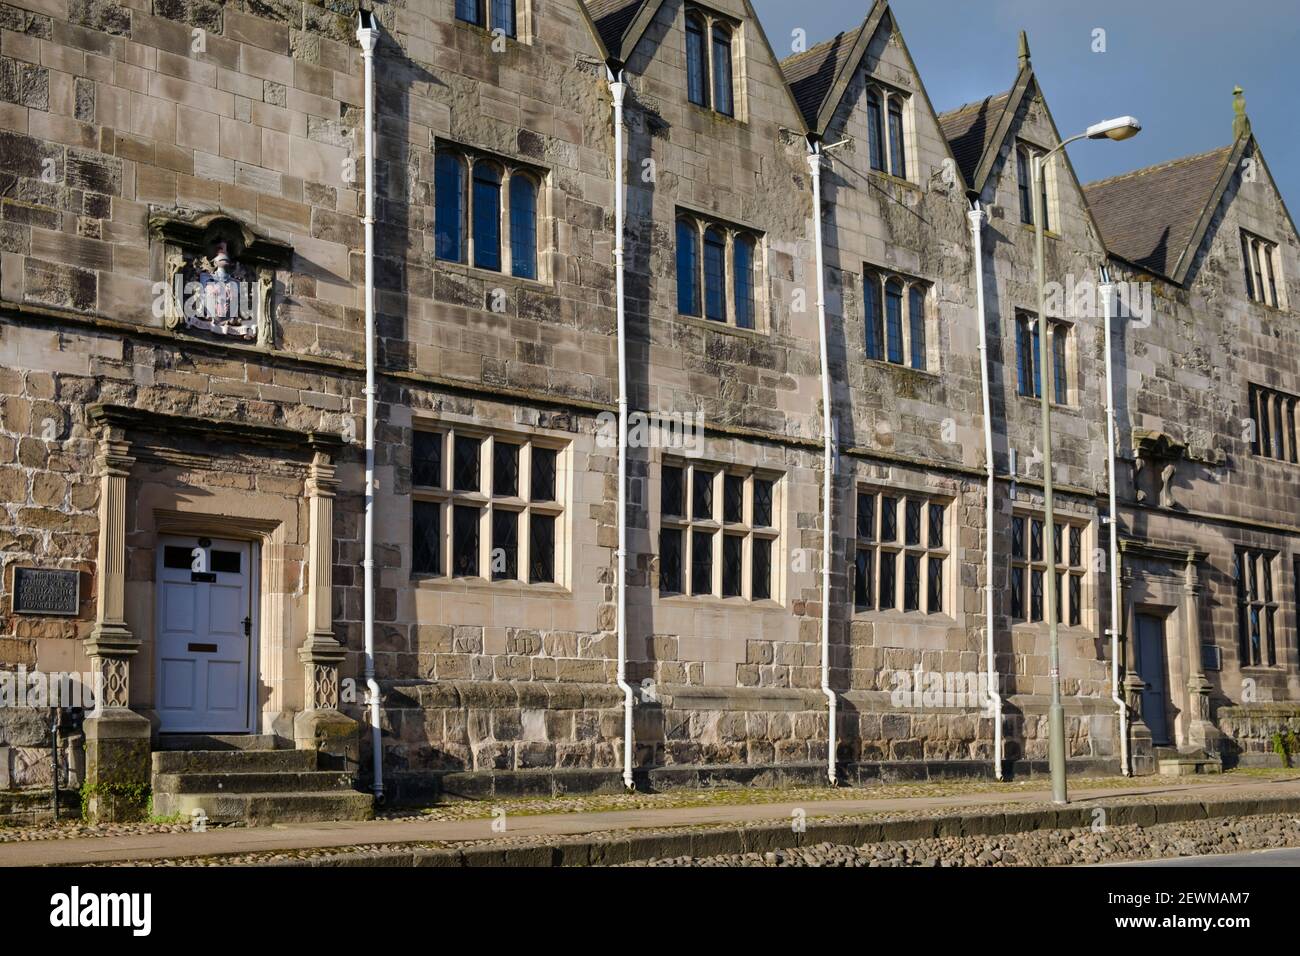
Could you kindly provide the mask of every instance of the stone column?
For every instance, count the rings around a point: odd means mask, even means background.
[[[1120,644],[1121,663],[1124,675],[1122,694],[1130,715],[1129,728],[1130,765],[1134,775],[1151,774],[1156,770],[1151,732],[1142,717],[1142,691],[1144,683],[1133,667],[1136,655],[1136,611],[1133,599],[1133,571],[1127,559],[1121,556],[1121,615],[1123,626]]]
[[[1184,612],[1187,637],[1186,648],[1189,675],[1187,687],[1188,697],[1187,744],[1211,754],[1218,752],[1220,735],[1210,718],[1210,693],[1213,687],[1204,674],[1201,652],[1201,637],[1199,611],[1199,596],[1204,588],[1199,582],[1197,554],[1189,550],[1184,568]]]
[[[298,653],[304,668],[304,707],[294,720],[295,746],[300,749],[315,749],[329,758],[328,763],[355,773],[359,760],[358,723],[339,711],[339,667],[347,653],[334,635],[332,621],[332,573],[333,503],[338,482],[328,445],[313,442],[314,453],[306,486],[309,511],[309,528],[307,582],[307,636]]]
[[[99,533],[97,571],[97,614],[95,628],[83,644],[96,680],[97,706],[85,722],[87,813],[91,820],[109,822],[142,819],[147,813],[150,776],[150,721],[130,710],[130,664],[142,641],[131,633],[124,616],[126,549],[126,487],[134,460],[122,426],[102,421],[96,466],[100,477]]]

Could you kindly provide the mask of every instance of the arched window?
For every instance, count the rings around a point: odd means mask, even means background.
[[[473,170],[473,222],[474,266],[494,271],[501,271],[501,172],[493,163],[477,162]]]
[[[925,291],[920,285],[912,285],[909,291],[909,319],[911,366],[916,369],[926,369],[926,338]]]
[[[511,177],[509,202],[511,258],[511,275],[531,279],[537,279],[537,188],[532,179],[525,175],[516,173]]]
[[[867,359],[880,360],[884,358],[883,341],[883,319],[880,277],[868,271],[864,276],[863,284],[865,313],[865,341]]]
[[[714,109],[723,114],[731,117],[734,113],[732,69],[732,38],[730,30],[719,24],[715,24],[712,29],[713,89]]]
[[[1032,186],[1029,153],[1021,146],[1016,151],[1018,186],[1021,219],[1023,223],[1033,224],[1034,220],[1032,194]]]
[[[869,160],[871,168],[880,171],[885,170],[884,159],[884,137],[882,101],[879,93],[873,89],[868,92],[867,100]]]
[[[693,224],[687,220],[679,219],[676,225],[676,263],[678,298],[678,312],[683,315],[700,316],[699,298],[699,262],[697,233]]]
[[[887,360],[892,363],[902,364],[904,360],[902,315],[903,303],[903,288],[901,282],[896,279],[890,279],[885,286]]]
[[[711,227],[705,231],[704,244],[705,318],[726,322],[726,238],[724,233],[716,227]]]
[[[465,167],[460,158],[451,152],[438,152],[435,165],[435,258],[456,262],[463,262],[465,257],[463,236],[465,213]]]
[[[686,17],[686,40],[688,95],[690,102],[703,107],[709,106],[707,81],[708,71],[708,51],[705,45],[705,26],[703,20],[697,15],[691,14]]]
[[[1049,203],[1048,186],[1048,171],[1045,164],[1040,161],[1040,194],[1042,214],[1042,227],[1045,231],[1050,229]]]
[[[1053,397],[1055,402],[1059,404],[1066,404],[1069,399],[1069,380],[1067,360],[1067,351],[1069,330],[1067,326],[1060,324],[1053,324],[1051,328],[1052,337],[1053,379]]]
[[[756,254],[756,242],[750,235],[739,235],[734,242],[733,265],[735,275],[734,290],[734,305],[735,323],[739,328],[754,329],[756,305],[755,298],[755,280],[754,273]]]
[[[905,146],[903,117],[901,100],[898,96],[894,95],[889,98],[889,137],[891,174],[899,178],[906,179]]]

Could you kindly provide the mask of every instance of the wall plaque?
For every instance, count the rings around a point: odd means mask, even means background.
[[[80,572],[72,570],[14,567],[12,609],[17,614],[75,616],[79,611]]]

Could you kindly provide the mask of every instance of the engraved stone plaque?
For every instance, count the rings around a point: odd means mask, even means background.
[[[46,615],[76,615],[79,610],[80,573],[74,570],[69,570],[14,567],[12,609],[15,614]]]

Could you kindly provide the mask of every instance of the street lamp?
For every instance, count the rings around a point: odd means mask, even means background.
[[[1091,125],[1084,132],[1064,140],[1048,152],[1034,156],[1032,164],[1032,185],[1036,247],[1035,252],[1038,292],[1039,380],[1041,406],[1045,538],[1044,549],[1050,570],[1045,583],[1045,615],[1049,625],[1051,699],[1049,713],[1049,760],[1054,804],[1068,803],[1066,784],[1064,717],[1061,699],[1057,593],[1056,531],[1055,527],[1051,433],[1051,400],[1049,394],[1049,331],[1046,320],[1046,287],[1044,271],[1044,213],[1043,176],[1046,162],[1071,143],[1082,138],[1121,141],[1135,136],[1142,128],[1134,117],[1122,116]]]

